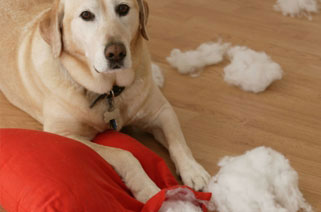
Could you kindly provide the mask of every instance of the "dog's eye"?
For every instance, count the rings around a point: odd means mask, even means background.
[[[89,11],[85,11],[81,13],[80,16],[83,20],[88,21],[93,21],[95,19],[95,15]]]
[[[117,6],[116,9],[116,13],[120,16],[126,16],[128,13],[130,9],[131,8],[127,5],[125,4],[121,4]]]

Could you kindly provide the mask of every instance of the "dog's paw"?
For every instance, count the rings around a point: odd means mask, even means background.
[[[210,176],[208,172],[199,164],[194,160],[190,159],[182,165],[179,170],[178,170],[184,184],[192,188],[197,191],[202,191],[207,186],[210,179]]]
[[[160,190],[156,185],[150,185],[152,186],[147,186],[145,187],[141,190],[134,192],[133,190],[132,192],[135,198],[139,201],[143,203],[145,203],[151,198],[157,194]]]

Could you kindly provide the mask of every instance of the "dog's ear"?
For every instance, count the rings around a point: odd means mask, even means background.
[[[62,22],[64,13],[63,9],[63,5],[60,2],[60,0],[55,0],[55,1],[51,9],[44,16],[40,23],[40,32],[43,39],[51,46],[54,57],[59,57],[61,53],[63,47],[62,38]]]
[[[139,13],[140,31],[142,36],[147,40],[149,40],[146,28],[148,18],[149,14],[149,8],[147,2],[144,0],[136,0],[138,1],[139,9]]]

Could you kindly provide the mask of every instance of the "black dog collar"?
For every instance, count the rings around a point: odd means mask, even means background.
[[[90,106],[91,110],[100,100],[107,98],[107,100],[109,104],[110,108],[111,107],[110,102],[112,102],[113,98],[119,96],[125,89],[125,87],[113,86],[113,89],[107,94],[108,93],[104,94],[103,94],[97,97],[95,100]]]

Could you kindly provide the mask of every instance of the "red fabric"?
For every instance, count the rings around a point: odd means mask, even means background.
[[[110,211],[125,212],[149,212],[158,211],[165,199],[167,189],[175,188],[178,184],[163,160],[158,156],[129,136],[116,132],[110,131],[98,136],[93,142],[130,151],[141,163],[146,172],[155,183],[163,190],[153,198],[145,205],[133,198],[121,179],[109,164],[104,161],[97,153],[84,145],[70,139],[47,133],[37,131],[10,129],[0,129],[0,204],[9,212],[52,212],[56,211],[63,212],[106,212]],[[205,200],[210,200],[210,194],[195,192],[198,199]]]

